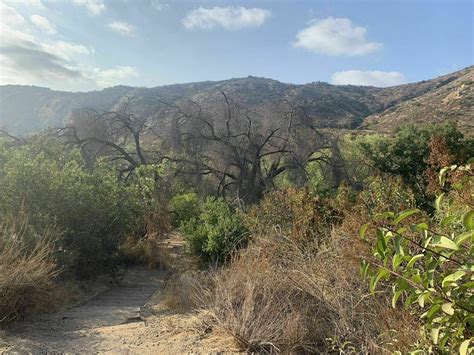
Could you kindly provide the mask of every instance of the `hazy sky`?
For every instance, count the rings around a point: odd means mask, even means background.
[[[81,0],[59,1],[35,0],[0,0],[0,84],[30,84],[65,90],[92,90],[119,84],[150,87],[164,84],[223,79],[253,75],[294,83],[325,81],[337,84],[353,84],[385,86],[427,79],[460,69],[473,64],[473,2],[452,0],[438,1],[393,0],[367,1],[346,0],[280,1],[241,1],[115,0]]]

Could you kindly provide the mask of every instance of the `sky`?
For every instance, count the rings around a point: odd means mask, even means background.
[[[474,51],[474,2],[470,0],[286,0],[221,1],[199,0],[0,0],[0,85],[9,84],[37,85],[57,90],[78,91],[98,90],[115,85],[123,85],[152,87],[161,85],[252,76],[264,77],[297,84],[320,81],[336,84],[370,85],[383,87],[429,79],[473,65]]]

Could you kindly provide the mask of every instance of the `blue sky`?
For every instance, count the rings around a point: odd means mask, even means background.
[[[386,86],[427,79],[473,65],[473,2],[452,0],[344,1],[331,0],[297,1],[234,1],[110,0],[77,0],[63,1],[29,0],[20,1],[0,0],[0,84],[23,84],[44,86],[64,90],[92,90],[119,84],[150,87],[167,84],[209,80],[218,80],[251,75],[271,78],[285,82],[300,83],[323,81],[339,84],[353,84]]]

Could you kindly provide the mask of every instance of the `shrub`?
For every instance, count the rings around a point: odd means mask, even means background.
[[[11,219],[0,222],[0,324],[24,317],[49,308],[53,302],[56,289],[53,281],[59,273],[54,254],[54,247],[50,240],[56,238],[52,235],[37,235],[28,224],[26,218],[21,216],[20,220],[15,221]]]
[[[29,224],[41,233],[43,226],[55,224],[63,232],[56,244],[63,252],[57,260],[64,270],[80,278],[88,277],[113,269],[117,255],[119,242],[123,234],[135,226],[136,214],[139,202],[127,187],[118,183],[116,174],[110,166],[101,163],[92,171],[87,169],[78,150],[68,149],[56,142],[43,137],[34,137],[29,143],[19,147],[3,150],[0,162],[0,217],[14,213],[24,207],[29,213]]]
[[[199,258],[202,262],[220,263],[225,262],[229,257],[232,252],[244,244],[248,234],[242,218],[238,211],[234,211],[223,199],[208,198],[202,206],[199,216],[191,219],[182,223],[180,230],[186,239],[188,251]]]
[[[428,351],[453,352],[457,350],[462,354],[467,354],[473,337],[474,321],[473,283],[474,275],[472,260],[474,237],[474,207],[472,199],[472,193],[474,186],[474,175],[470,164],[463,166],[453,166],[441,170],[440,177],[441,186],[445,184],[446,174],[450,173],[451,190],[439,196],[435,204],[438,214],[437,219],[415,218],[420,212],[416,209],[406,210],[399,213],[386,212],[382,215],[384,219],[376,229],[377,238],[372,259],[365,260],[361,265],[363,276],[370,276],[370,289],[373,293],[379,281],[393,288],[392,304],[394,308],[400,303],[419,316],[431,341]],[[365,238],[366,226],[361,229],[361,236]]]
[[[200,212],[199,199],[196,193],[192,192],[181,194],[176,195],[171,199],[170,204],[171,211],[173,214],[173,226],[178,227],[185,222],[198,217]]]
[[[455,163],[462,163],[468,158],[474,155],[474,143],[472,139],[464,139],[463,134],[457,130],[455,126],[450,125],[437,126],[433,125],[420,126],[422,127],[410,126],[406,126],[401,128],[394,137],[384,136],[370,136],[364,137],[357,142],[372,166],[379,172],[397,176],[401,176],[404,182],[410,185],[412,189],[416,192],[421,204],[426,194],[426,190],[428,181],[425,171],[429,168],[430,142],[436,137],[442,137],[444,143],[446,147],[446,153],[450,154]]]
[[[277,229],[292,238],[301,241],[321,242],[325,236],[328,236],[333,224],[337,222],[340,218],[340,213],[333,208],[331,199],[322,197],[313,193],[306,189],[300,189],[290,188],[285,191],[278,191],[266,195],[259,205],[255,206],[246,217],[246,221],[253,234],[264,234],[270,229]]]
[[[235,256],[228,267],[220,269],[213,275],[213,283],[200,291],[201,304],[206,310],[203,317],[206,325],[216,328],[222,328],[231,333],[246,351],[263,353],[320,352],[346,350],[352,347],[361,353],[378,353],[392,349],[395,341],[399,339],[398,347],[407,349],[414,335],[410,329],[413,323],[410,317],[397,310],[386,312],[387,301],[384,293],[377,298],[365,298],[369,288],[361,282],[357,265],[352,259],[359,258],[363,250],[353,243],[354,235],[334,236],[326,241],[326,247],[302,247],[298,241],[275,230],[265,235],[253,236],[249,245]]]

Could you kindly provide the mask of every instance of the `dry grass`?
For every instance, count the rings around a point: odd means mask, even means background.
[[[53,255],[53,245],[44,238],[34,241],[35,245],[29,249],[26,242],[28,230],[25,223],[18,223],[4,222],[0,227],[0,323],[4,323],[45,310],[50,308],[56,297],[52,297],[56,289],[54,279],[59,274]]]
[[[328,235],[320,236],[314,235],[313,240],[296,238],[292,228],[273,228],[266,222],[266,231],[260,228],[258,233],[253,235],[248,247],[235,255],[227,267],[188,277],[174,283],[173,290],[179,289],[180,294],[185,295],[184,300],[178,297],[177,305],[200,310],[205,327],[215,329],[224,329],[234,337],[243,349],[252,352],[272,353],[279,352],[334,352],[388,353],[396,350],[407,351],[417,339],[418,324],[409,314],[402,310],[390,308],[390,289],[370,296],[367,283],[360,278],[359,265],[361,258],[370,257],[370,249],[359,239],[357,231],[368,218],[367,212],[359,205],[352,207],[343,204],[342,208],[346,213],[339,223],[335,223]]]
[[[239,342],[243,349],[265,353],[284,352],[313,352],[333,350],[344,351],[355,349],[362,352],[378,353],[409,348],[415,339],[413,331],[417,327],[409,315],[401,311],[391,309],[388,294],[381,293],[375,297],[370,295],[367,286],[360,278],[358,268],[347,255],[347,240],[338,240],[337,244],[320,248],[316,254],[301,250],[295,242],[280,235],[257,237],[250,247],[234,259],[230,267],[219,271],[212,278],[212,287],[193,288],[195,293],[198,289],[201,303],[207,310],[205,322],[208,326],[226,329]]]

